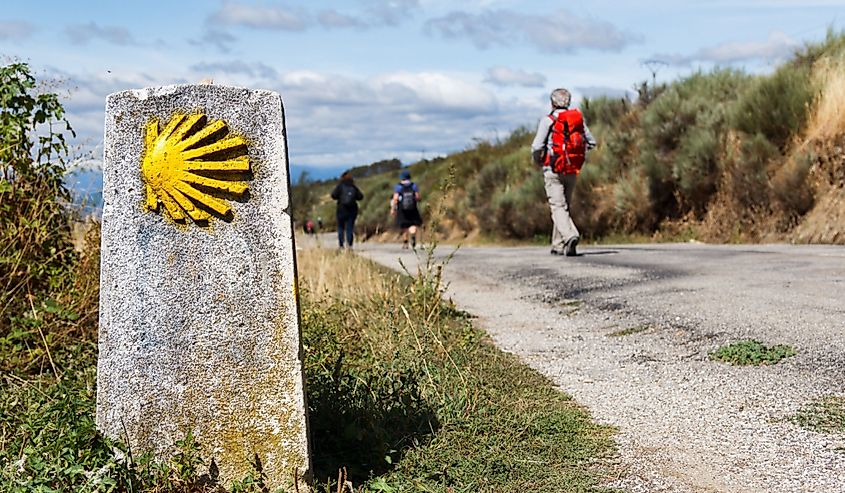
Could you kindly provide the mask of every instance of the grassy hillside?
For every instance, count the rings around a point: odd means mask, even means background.
[[[603,98],[583,101],[582,109],[600,145],[589,157],[575,193],[573,213],[585,236],[592,239],[631,235],[665,239],[696,238],[709,241],[784,241],[845,243],[845,198],[842,191],[845,169],[845,34],[830,33],[824,42],[807,46],[770,75],[754,76],[729,68],[697,73],[658,87],[641,84],[638,100]],[[532,130],[522,128],[501,142],[481,142],[468,149],[441,159],[417,162],[409,167],[423,191],[424,206],[442,208],[436,231],[440,237],[534,240],[548,235],[551,226],[540,174],[530,161]],[[391,229],[388,205],[392,184],[398,180],[396,169],[380,173],[361,173],[358,182],[365,195],[358,223],[360,233],[368,237]],[[330,228],[334,221],[334,204],[327,195],[334,183],[318,182],[296,185],[294,212],[298,217],[321,217]]]

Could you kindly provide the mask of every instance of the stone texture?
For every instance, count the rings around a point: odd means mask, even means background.
[[[136,455],[147,450],[163,460],[173,453],[178,442],[191,430],[207,460],[212,460],[224,485],[254,471],[253,464],[258,459],[270,489],[292,486],[294,471],[301,477],[310,470],[292,226],[289,211],[289,176],[282,100],[277,93],[211,85],[186,85],[127,91],[108,96],[105,127],[100,326],[98,372],[97,425],[105,434],[128,442]],[[144,188],[140,174],[146,122],[158,117],[163,125],[176,112],[203,111],[210,119],[224,119],[230,130],[247,138],[252,175],[247,196],[231,201],[234,215],[228,220],[214,218],[205,228],[189,221],[181,225],[144,208]]]

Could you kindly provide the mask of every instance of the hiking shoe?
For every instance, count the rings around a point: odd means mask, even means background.
[[[571,238],[565,243],[564,248],[564,256],[576,256],[577,254],[576,248],[579,241],[579,237],[575,237]]]

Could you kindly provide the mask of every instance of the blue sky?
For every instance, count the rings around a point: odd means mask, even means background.
[[[656,76],[663,81],[715,66],[729,66],[757,73],[769,71],[806,42],[822,39],[828,27],[842,30],[845,1],[749,0],[722,1],[589,1],[579,2],[484,0],[453,2],[444,0],[272,1],[146,1],[142,2],[5,0],[0,18],[0,55],[29,62],[40,78],[60,80],[69,118],[79,136],[75,144],[93,152],[93,165],[100,159],[106,94],[126,89],[213,79],[214,83],[277,90],[284,100],[293,178],[304,168],[319,177],[335,176],[344,168],[398,156],[405,164],[467,148],[479,139],[500,139],[519,126],[533,126],[546,108],[550,89],[569,87],[575,96],[622,95],[640,81],[652,78],[642,62],[653,58],[667,63]]]

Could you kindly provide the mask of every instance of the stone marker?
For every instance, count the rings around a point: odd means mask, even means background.
[[[209,474],[225,485],[261,468],[268,488],[292,488],[296,474],[302,492],[310,469],[292,225],[289,213],[289,178],[282,100],[277,93],[211,85],[183,85],[127,91],[109,95],[106,103],[97,425],[107,435],[128,442],[135,456],[148,451],[165,460],[176,450],[176,443],[191,432],[208,464]]]

